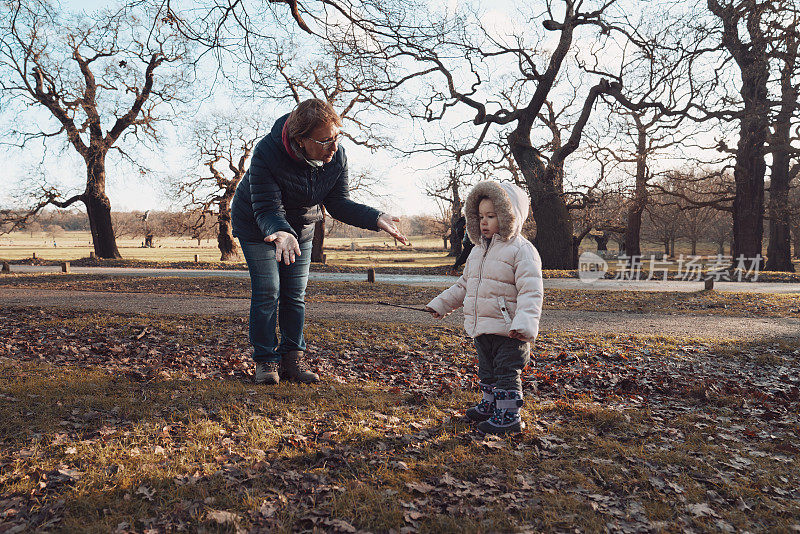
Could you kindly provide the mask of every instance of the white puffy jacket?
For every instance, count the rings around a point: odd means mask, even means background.
[[[534,246],[519,234],[528,214],[529,199],[522,189],[513,184],[488,181],[477,184],[469,194],[464,207],[467,233],[475,245],[467,260],[463,274],[456,283],[431,301],[428,306],[443,316],[464,305],[465,328],[468,335],[474,338],[482,334],[496,334],[508,336],[510,330],[517,330],[531,342],[537,337],[543,299],[543,288],[540,256]],[[489,241],[481,236],[478,212],[478,203],[487,196],[494,204],[498,219],[499,231]]]

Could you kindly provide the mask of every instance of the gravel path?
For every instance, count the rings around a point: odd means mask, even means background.
[[[587,284],[576,278],[545,278],[544,288],[588,290],[690,292],[701,290],[705,284],[697,281],[599,280]],[[115,275],[124,276],[183,277],[187,278],[205,277],[250,278],[247,270],[222,270],[100,267],[81,267],[71,266],[71,272],[77,274]],[[718,291],[731,292],[792,294],[800,294],[800,283],[738,282],[717,282],[713,288]],[[375,280],[383,283],[435,287],[445,287],[453,284],[459,278],[450,276],[394,274],[386,274],[378,272]],[[311,271],[309,280],[350,281],[366,281],[366,273],[329,273]],[[13,273],[56,273],[62,270],[57,266],[11,265]]]
[[[722,339],[762,340],[767,339],[800,339],[800,318],[771,318],[767,319],[693,315],[673,315],[638,313],[599,312],[576,310],[545,310],[540,325],[541,332],[560,332],[569,331],[626,333],[696,337]],[[60,307],[87,310],[104,310],[117,312],[174,315],[224,315],[247,317],[250,299],[135,293],[101,292],[3,288],[0,292],[0,306]],[[347,321],[373,321],[378,317],[385,322],[417,323],[432,326],[444,324],[461,326],[464,316],[459,310],[441,321],[434,320],[426,313],[397,308],[367,304],[312,302],[307,304],[307,316],[310,320],[331,319]]]

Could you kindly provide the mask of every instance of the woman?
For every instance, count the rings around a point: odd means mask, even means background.
[[[303,363],[305,344],[303,333],[305,308],[304,299],[309,270],[314,223],[322,219],[321,204],[334,218],[351,225],[376,231],[383,230],[402,242],[407,242],[392,221],[400,220],[349,199],[347,161],[344,149],[339,144],[341,119],[329,103],[316,99],[311,99],[300,103],[291,113],[278,119],[270,132],[255,147],[249,169],[238,186],[231,206],[233,233],[239,239],[249,270],[252,291],[250,312],[249,333],[256,364],[255,383],[277,384],[281,378],[311,384],[319,381],[318,375],[305,369]],[[276,321],[280,329],[280,343],[276,334]]]

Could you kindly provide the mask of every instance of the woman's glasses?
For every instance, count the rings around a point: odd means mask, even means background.
[[[332,145],[340,140],[344,133],[340,132],[332,138],[328,140],[324,141],[319,141],[309,137],[308,140],[312,141],[321,147],[321,148],[326,149]]]

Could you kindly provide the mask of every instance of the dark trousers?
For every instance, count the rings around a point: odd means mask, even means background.
[[[463,244],[461,253],[460,253],[453,266],[453,270],[455,270],[461,265],[465,264],[468,257],[475,245],[470,242],[467,244]]]
[[[294,263],[288,265],[276,262],[276,249],[274,244],[262,242],[240,242],[247,263],[251,281],[251,302],[249,320],[249,337],[254,350],[254,359],[258,362],[280,360],[283,354],[290,351],[305,350],[306,346],[303,334],[305,309],[304,300],[310,265],[312,241],[300,243],[301,254]],[[280,330],[280,344],[276,332],[276,323]]]
[[[479,364],[478,375],[481,383],[491,384],[497,389],[522,391],[521,371],[530,362],[530,344],[526,342],[500,335],[490,334],[482,334],[473,339],[477,351]]]

